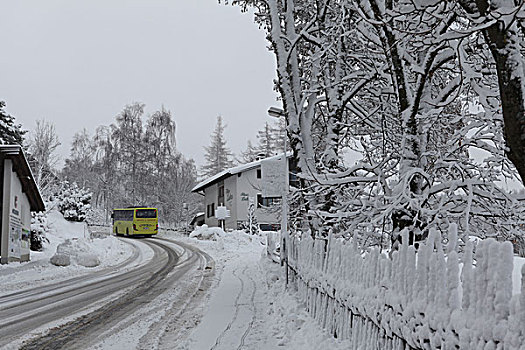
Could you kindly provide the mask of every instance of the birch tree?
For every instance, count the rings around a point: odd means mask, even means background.
[[[61,144],[55,129],[55,126],[50,122],[43,119],[41,120],[37,120],[35,129],[31,132],[27,141],[30,161],[30,165],[35,176],[35,181],[41,192],[45,195],[49,194],[51,187],[57,183],[57,177],[55,174],[55,167],[58,161],[57,149]]]
[[[66,162],[64,173],[69,181],[79,183],[86,178],[87,187],[93,192],[94,206],[107,212],[116,207],[144,205],[158,207],[161,222],[177,226],[186,220],[186,216],[192,214],[200,209],[200,201],[190,192],[196,182],[196,168],[192,159],[187,159],[177,150],[175,137],[176,125],[171,113],[163,107],[144,118],[144,105],[134,103],[125,107],[115,119],[115,123],[108,126],[99,126],[91,139],[86,131],[80,131],[74,139],[70,158]],[[89,147],[91,151],[84,153],[78,147]],[[190,208],[186,213],[183,209],[183,203],[188,203]]]

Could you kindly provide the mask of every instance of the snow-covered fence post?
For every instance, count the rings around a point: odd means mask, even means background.
[[[498,348],[518,349],[525,340],[525,283],[522,284],[522,295],[512,297],[512,277],[513,255],[512,245],[508,242],[498,242],[492,239],[478,242],[473,260],[474,242],[467,242],[461,260],[463,266],[460,272],[457,227],[451,225],[448,235],[449,241],[444,250],[439,232],[433,230],[425,243],[420,245],[418,251],[404,239],[401,248],[391,257],[374,248],[363,253],[354,239],[347,241],[329,236],[327,241],[315,239],[306,234],[301,239],[290,237],[290,266],[308,311],[327,331],[341,339],[348,339],[356,347],[377,344],[376,349],[424,349],[437,348],[446,349],[459,348],[463,349]],[[522,281],[525,281],[525,267],[522,272]]]

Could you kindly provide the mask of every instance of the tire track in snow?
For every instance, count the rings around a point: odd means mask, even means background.
[[[190,283],[190,288],[182,293],[181,297],[170,303],[165,314],[156,322],[150,326],[148,331],[139,341],[137,349],[160,349],[162,341],[172,323],[179,321],[184,314],[192,311],[190,306],[194,303],[198,293],[204,291],[208,287],[203,285],[206,280],[210,278],[214,274],[215,262],[211,256],[197,248],[185,244],[177,241],[161,238],[156,238],[165,241],[175,243],[183,247],[198,257],[199,261],[199,265],[197,269],[199,276],[192,276],[198,281],[192,280]]]
[[[130,291],[100,308],[93,311],[61,326],[50,330],[44,335],[25,341],[21,348],[26,350],[35,349],[41,350],[46,349],[69,349],[74,348],[83,349],[88,348],[94,337],[108,327],[135,311],[168,288],[165,277],[173,270],[179,261],[179,256],[175,249],[153,240],[148,239],[144,241],[157,251],[157,257],[153,259],[151,267],[146,265],[144,280]],[[141,271],[137,269],[129,272],[133,274]]]
[[[251,280],[253,287],[253,289],[250,300],[250,308],[252,311],[252,318],[248,325],[247,329],[246,329],[241,338],[241,340],[240,344],[237,348],[237,350],[241,350],[245,345],[244,344],[246,338],[250,332],[256,319],[256,308],[255,301],[256,287],[256,283],[254,279],[253,279],[249,273],[248,275],[244,274]],[[247,270],[245,268],[245,270],[243,272]]]
[[[217,338],[215,343],[210,350],[212,350],[216,349],[219,345],[222,339],[231,328],[233,324],[236,320],[238,316],[240,307],[239,302],[240,299],[244,291],[244,280],[241,278],[236,274],[236,270],[235,270],[231,273],[237,278],[238,278],[241,284],[241,288],[235,300],[234,304],[235,310],[233,318],[230,321],[226,327],[221,333],[218,338]],[[247,266],[246,265],[242,271],[243,275],[247,268]]]

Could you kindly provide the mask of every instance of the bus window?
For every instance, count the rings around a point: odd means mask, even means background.
[[[135,214],[136,218],[155,218],[157,217],[157,213],[156,209],[137,209]]]

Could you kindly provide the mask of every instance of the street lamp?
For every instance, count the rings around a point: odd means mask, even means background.
[[[281,235],[281,246],[280,250],[281,260],[281,266],[285,265],[285,270],[286,284],[288,284],[288,266],[287,257],[286,240],[288,233],[288,202],[289,178],[289,174],[287,156],[287,134],[285,130],[284,137],[284,145],[283,156],[285,180],[285,189],[282,195],[282,212]],[[272,117],[279,118],[285,117],[285,113],[282,109],[275,107],[270,107],[268,110],[268,115]]]

